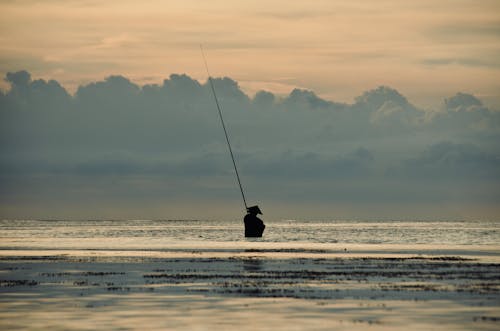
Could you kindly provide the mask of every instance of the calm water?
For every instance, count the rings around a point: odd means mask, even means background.
[[[285,220],[281,221],[266,222],[267,226],[263,241],[281,243],[291,242],[322,243],[376,244],[442,244],[465,245],[498,245],[500,241],[500,221],[494,221],[344,221],[300,221]],[[51,238],[66,241],[74,239],[76,244],[83,238],[118,240],[141,242],[155,241],[160,239],[164,242],[202,241],[229,242],[243,241],[243,224],[239,221],[166,220],[160,221],[138,220],[111,220],[75,221],[0,220],[0,246],[5,248],[12,242],[30,242],[42,239],[49,242]]]

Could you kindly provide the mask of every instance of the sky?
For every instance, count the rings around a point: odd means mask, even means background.
[[[243,207],[199,47],[202,42],[232,142],[248,204],[259,204],[266,219],[410,218],[415,219],[498,219],[500,214],[500,53],[500,14],[498,1],[232,1],[0,1],[0,73],[4,78],[0,98],[0,218],[87,219],[240,219]]]
[[[496,0],[411,0],[354,1],[350,0],[272,0],[232,1],[219,0],[201,1],[156,1],[28,0],[4,1],[0,2],[0,74],[18,70],[28,70],[37,78],[56,79],[73,92],[81,85],[115,74],[125,75],[138,84],[160,82],[172,73],[185,73],[199,80],[207,78],[198,46],[204,44],[212,74],[216,76],[228,76],[238,81],[243,90],[250,95],[261,89],[286,95],[295,87],[310,89],[326,99],[350,102],[362,92],[380,85],[397,87],[413,102],[431,109],[442,103],[442,97],[459,91],[475,94],[487,105],[500,109],[500,3]]]
[[[394,88],[382,86],[363,92],[351,103],[334,102],[320,98],[312,90],[294,89],[285,98],[263,90],[252,97],[242,91],[235,80],[227,77],[213,80],[222,109],[249,206],[258,203],[267,219],[409,218],[428,219],[498,218],[500,205],[500,112],[489,109],[474,95],[461,93],[448,96],[439,111],[428,111],[413,104]],[[237,219],[244,210],[223,132],[209,84],[185,75],[172,74],[160,84],[137,85],[125,76],[114,76],[81,86],[71,96],[57,80],[33,79],[28,71],[8,72],[6,79],[12,88],[0,97],[0,210],[5,218],[178,219]]]

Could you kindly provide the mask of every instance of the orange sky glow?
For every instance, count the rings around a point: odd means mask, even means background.
[[[6,72],[27,69],[35,78],[56,79],[72,92],[80,85],[114,74],[124,75],[139,84],[160,83],[172,73],[185,73],[201,81],[207,80],[199,45],[204,45],[212,74],[216,76],[228,76],[238,81],[243,90],[250,95],[262,89],[286,95],[295,87],[310,89],[326,99],[349,102],[366,90],[381,85],[393,86],[421,107],[438,107],[443,99],[459,91],[473,93],[489,106],[500,110],[500,2],[467,0],[417,1],[386,0],[376,1],[326,0],[306,1],[302,0],[206,1],[123,1],[58,0],[42,1],[0,1],[0,75],[5,76]]]

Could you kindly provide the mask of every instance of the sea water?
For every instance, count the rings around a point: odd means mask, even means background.
[[[444,330],[498,330],[500,276],[500,222],[489,221],[347,220],[293,220],[267,221],[263,238],[243,238],[243,221],[193,220],[2,220],[0,224],[0,329],[47,330],[235,330],[408,330],[426,330],[438,327]]]
[[[246,241],[243,235],[243,222],[238,220],[230,221],[207,220],[40,220],[0,220],[0,248],[4,249],[13,246],[17,248],[28,247],[42,241],[56,245],[58,241],[71,242],[76,246],[87,239],[91,239],[95,242],[104,243],[108,240],[121,243],[125,246],[131,243],[135,246],[152,242],[160,242],[165,245],[184,242],[196,242],[202,245],[207,242],[236,243]],[[283,220],[266,222],[266,229],[263,237],[257,240],[267,243],[299,243],[374,244],[396,244],[413,245],[417,244],[440,245],[498,245],[500,241],[500,221],[482,220],[425,221],[417,220],[325,220],[321,221],[307,220]]]

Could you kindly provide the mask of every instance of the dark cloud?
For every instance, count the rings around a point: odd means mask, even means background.
[[[473,95],[460,92],[448,99],[445,99],[445,106],[447,110],[452,111],[474,111],[478,108],[483,106],[481,101],[474,96]]]
[[[450,142],[442,142],[431,145],[418,156],[404,161],[403,166],[404,175],[410,177],[416,177],[429,180],[444,180],[451,179],[463,181],[479,179],[500,180],[500,152],[496,153],[488,153],[481,150],[478,146],[471,144],[458,144]]]
[[[500,112],[492,111],[483,105],[481,101],[474,96],[470,94],[460,92],[455,95],[444,100],[443,109],[436,114],[429,126],[436,130],[456,131],[457,133],[468,134],[475,131],[479,135],[482,133],[492,133],[497,132],[500,128]]]
[[[24,71],[20,71],[12,73],[10,72],[6,74],[6,78],[4,79],[10,83],[11,83],[13,89],[27,87],[31,81],[31,76],[28,72],[23,70]]]
[[[464,180],[477,191],[500,180],[498,140],[500,136],[500,113],[488,109],[473,94],[459,93],[445,100],[442,108],[432,116],[412,104],[395,89],[383,86],[363,93],[351,105],[321,99],[313,91],[296,89],[283,98],[262,90],[250,99],[231,78],[213,78],[241,173],[250,195],[266,197],[269,203],[322,203],[326,206],[333,201],[367,204],[375,201],[388,204],[401,202],[418,204],[432,200],[447,201],[450,190]],[[163,204],[162,196],[177,199],[207,201],[216,196],[222,209],[235,195],[234,174],[209,83],[199,82],[184,74],[173,74],[161,84],[138,85],[123,76],[112,76],[80,87],[72,96],[56,81],[33,80],[27,71],[6,74],[11,89],[0,94],[0,177],[2,183],[0,205],[12,215],[24,205],[43,205],[43,201],[63,200],[76,211],[78,202],[99,188],[100,196],[109,198],[95,204],[118,203],[113,197],[124,197],[120,204],[141,200]],[[494,201],[500,196],[499,190],[485,189],[482,199]],[[123,195],[124,190],[135,193]]]
[[[385,86],[381,86],[376,89],[366,92],[357,98],[354,107],[362,111],[369,113],[371,123],[378,125],[395,128],[399,126],[403,126],[405,127],[419,124],[423,117],[424,113],[409,103],[407,99],[394,89]]]
[[[254,106],[258,108],[265,109],[267,110],[274,106],[276,99],[275,95],[273,93],[266,91],[258,91],[255,95],[252,101]]]
[[[332,109],[341,108],[344,106],[342,104],[331,102],[320,98],[313,92],[308,90],[300,89],[294,89],[284,101],[284,104],[287,109],[297,110],[312,109]]]
[[[55,107],[61,108],[67,106],[70,97],[66,90],[55,80],[51,80],[47,81],[40,79],[32,81],[31,76],[27,71],[20,71],[13,73],[7,73],[5,80],[11,84],[11,89],[6,96],[6,100],[15,103],[10,107],[21,107],[25,106],[29,110],[36,105],[39,107],[40,111],[49,111]]]
[[[252,176],[259,177],[287,178],[291,181],[305,179],[303,178],[324,180],[334,178],[348,178],[356,176],[367,176],[371,174],[374,157],[371,152],[364,148],[359,148],[354,151],[343,155],[333,156],[312,152],[299,153],[290,151],[287,151],[279,155],[243,160],[242,165],[245,173]]]

